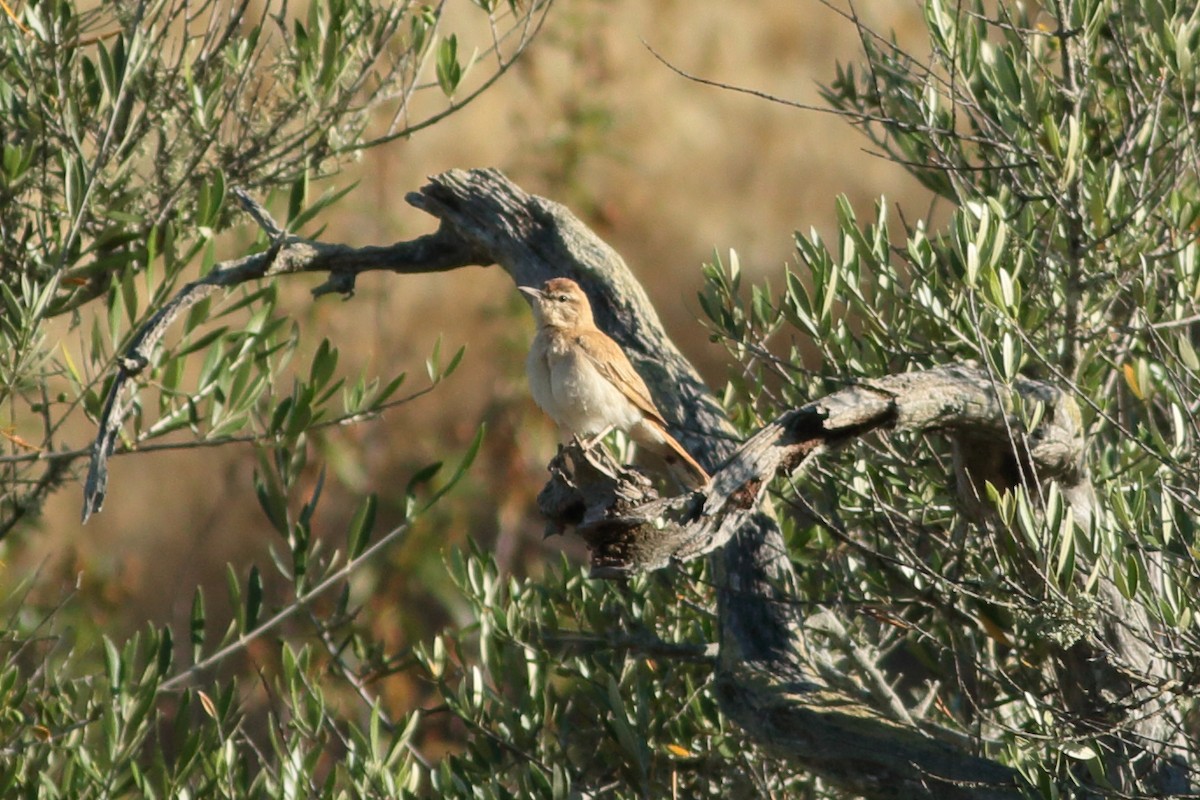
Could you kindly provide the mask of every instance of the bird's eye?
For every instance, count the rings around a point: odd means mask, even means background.
[[[567,295],[565,294],[559,294],[556,299],[560,302],[565,302],[569,299]]]

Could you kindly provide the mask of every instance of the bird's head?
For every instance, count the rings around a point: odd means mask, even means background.
[[[540,289],[523,286],[517,288],[529,297],[538,328],[545,327],[565,329],[594,325],[591,308],[587,297],[576,282],[567,278],[554,278],[545,282]]]

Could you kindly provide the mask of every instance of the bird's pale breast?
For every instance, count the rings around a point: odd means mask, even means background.
[[[643,414],[621,391],[599,372],[591,362],[567,336],[556,336],[539,333],[529,354],[527,369],[534,401],[566,432],[584,436],[597,433],[610,426],[625,430],[641,421]]]

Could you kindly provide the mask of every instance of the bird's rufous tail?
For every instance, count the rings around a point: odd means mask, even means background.
[[[680,443],[658,424],[649,420],[644,420],[630,430],[631,437],[636,443],[662,458],[673,476],[688,489],[699,490],[705,488],[711,479],[708,473],[686,450]]]

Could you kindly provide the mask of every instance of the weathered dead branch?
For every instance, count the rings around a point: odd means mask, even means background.
[[[971,438],[971,466],[960,477],[972,491],[986,481],[1002,489],[1021,483],[1056,480],[1075,502],[1076,520],[1091,518],[1092,493],[1086,477],[1079,411],[1073,399],[1050,384],[1020,379],[1010,387],[999,387],[985,371],[957,365],[925,371],[894,375],[850,387],[780,416],[743,444],[715,474],[709,492],[659,499],[637,473],[622,468],[601,452],[583,450],[577,441],[568,446],[551,466],[552,478],[541,503],[543,514],[559,524],[574,524],[592,549],[598,576],[648,571],[706,554],[727,543],[758,504],[771,480],[781,475],[798,475],[821,454],[879,430],[934,433]],[[1027,409],[1039,403],[1041,424],[1027,434],[1013,410],[1018,399]]]
[[[934,730],[897,721],[885,702],[878,709],[829,685],[813,665],[794,577],[777,521],[760,501],[773,476],[799,473],[821,454],[874,431],[903,430],[945,434],[958,443],[957,478],[964,504],[988,481],[999,487],[1058,481],[1082,520],[1095,503],[1084,465],[1078,410],[1071,398],[1049,385],[1028,380],[1000,387],[983,371],[959,366],[885,377],[840,391],[781,416],[739,447],[721,408],[663,330],[654,308],[619,256],[559,204],[525,193],[495,170],[453,171],[437,176],[407,201],[440,220],[436,233],[389,247],[353,248],[280,235],[268,252],[226,264],[185,289],[146,326],[120,361],[93,453],[83,516],[99,509],[106,489],[105,460],[115,445],[131,384],[168,326],[191,302],[222,287],[297,272],[328,271],[331,279],[316,292],[352,292],[356,274],[366,271],[425,272],[496,263],[520,285],[538,284],[555,275],[576,279],[590,296],[599,326],[619,341],[646,380],[672,432],[716,476],[708,492],[659,499],[648,480],[599,451],[569,445],[551,465],[552,478],[538,503],[556,525],[574,525],[593,547],[595,574],[606,576],[656,568],[709,553],[713,559],[720,629],[715,684],[723,710],[768,751],[869,798],[1017,798],[1022,784],[1014,771]],[[1028,431],[1020,420],[1039,417],[1033,407],[1040,406],[1040,421]]]

